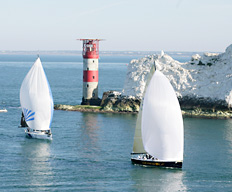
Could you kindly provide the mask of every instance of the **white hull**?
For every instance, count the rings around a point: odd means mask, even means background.
[[[0,112],[7,112],[7,110],[5,109],[0,109]]]
[[[44,131],[38,131],[40,130],[36,131],[31,131],[33,130],[28,131],[28,129],[25,129],[25,133],[27,137],[31,138],[40,139],[52,140],[52,135],[51,133],[49,134]]]

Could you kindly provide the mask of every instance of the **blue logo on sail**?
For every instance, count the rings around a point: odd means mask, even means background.
[[[27,122],[30,121],[34,120],[34,118],[35,112],[32,112],[31,110],[24,108],[23,107],[23,111],[25,119]]]

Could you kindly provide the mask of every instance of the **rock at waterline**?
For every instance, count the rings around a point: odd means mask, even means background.
[[[120,92],[114,91],[107,91],[109,92],[104,92],[102,99],[101,105],[100,105],[104,111],[130,112],[139,112],[140,100],[139,98],[124,96],[122,96]]]

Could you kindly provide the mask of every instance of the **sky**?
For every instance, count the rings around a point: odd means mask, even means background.
[[[106,40],[100,42],[100,50],[105,51],[197,51],[224,52],[227,46],[232,44],[232,0],[19,0],[0,0],[0,50],[23,50],[27,51],[42,50],[81,50],[83,44],[76,39],[85,38],[98,38]]]

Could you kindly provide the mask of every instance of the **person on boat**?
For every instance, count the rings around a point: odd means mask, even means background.
[[[151,159],[153,157],[149,154],[146,154],[146,159]]]
[[[28,127],[27,122],[26,124],[25,118],[23,113],[22,111],[21,122],[21,127]]]
[[[51,130],[48,130],[48,135],[51,135]]]

